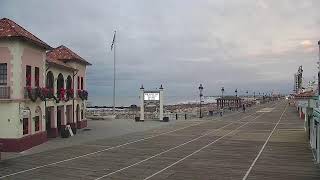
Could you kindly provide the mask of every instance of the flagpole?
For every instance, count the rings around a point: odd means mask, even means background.
[[[116,76],[116,31],[114,31],[114,41],[113,45],[114,51],[114,68],[113,66],[114,72],[113,87],[113,115],[115,115],[115,103],[116,99],[115,96]]]

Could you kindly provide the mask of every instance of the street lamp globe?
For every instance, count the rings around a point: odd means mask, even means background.
[[[222,96],[222,98],[225,90],[224,87],[221,88]]]
[[[200,86],[198,88],[200,92],[200,96],[202,96],[203,89],[204,89],[201,83]]]

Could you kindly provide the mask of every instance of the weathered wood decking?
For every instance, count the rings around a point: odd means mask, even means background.
[[[263,105],[254,108],[245,113],[239,113],[226,116],[221,119],[196,121],[190,121],[190,123],[176,124],[170,127],[157,129],[140,133],[136,133],[114,138],[100,140],[80,145],[7,160],[0,162],[0,177],[7,179],[128,179],[193,179],[243,179],[248,172],[247,179],[320,179],[320,167],[313,163],[313,157],[310,150],[303,127],[303,120],[299,119],[293,107],[287,107],[287,102],[283,101]],[[276,124],[276,129],[263,149],[262,148]],[[265,107],[275,108],[260,110]],[[257,155],[262,150],[260,156]],[[252,164],[252,169],[248,171]]]

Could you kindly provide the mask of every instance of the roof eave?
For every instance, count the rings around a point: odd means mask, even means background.
[[[76,58],[78,59],[61,59],[59,60],[68,61],[75,61],[73,62],[84,64],[88,66],[89,66],[93,65],[85,60],[81,59]]]
[[[25,37],[23,36],[8,36],[6,37],[0,37],[0,39],[8,40],[12,39],[16,40],[20,40],[28,42],[34,45],[44,49],[46,50],[50,50],[54,49],[50,46],[44,43],[40,43],[33,40]]]
[[[56,62],[46,60],[46,62],[50,65],[55,66],[61,68],[67,69],[72,71],[76,71],[77,69],[63,65],[62,65],[58,63],[54,63]]]

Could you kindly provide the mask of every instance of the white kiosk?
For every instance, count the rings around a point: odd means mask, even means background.
[[[144,90],[143,84],[140,89],[140,120],[144,120],[144,109],[145,101],[150,102],[159,102],[159,120],[163,121],[163,86],[161,85],[159,89],[160,90]]]

